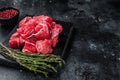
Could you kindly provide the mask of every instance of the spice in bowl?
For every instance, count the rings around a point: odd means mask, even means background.
[[[0,12],[0,18],[10,18],[14,16],[19,12],[13,9],[9,9],[11,10],[5,10]]]
[[[0,11],[0,21],[1,27],[6,29],[11,29],[17,24],[19,16],[19,10],[12,7],[8,7],[6,8],[1,8]],[[10,28],[8,28],[8,27],[9,27]]]

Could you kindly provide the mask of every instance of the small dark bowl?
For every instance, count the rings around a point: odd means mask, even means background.
[[[16,13],[13,17],[7,18],[0,18],[0,23],[2,27],[3,28],[10,29],[14,28],[18,21],[19,15],[19,10],[12,7],[9,7],[5,8],[1,8],[0,11],[1,12],[5,10],[8,10],[13,9],[17,11],[17,15]]]

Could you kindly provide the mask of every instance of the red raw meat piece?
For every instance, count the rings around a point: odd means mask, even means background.
[[[51,41],[52,39],[52,46],[55,47],[58,42],[58,39],[59,33],[63,32],[62,31],[62,26],[59,24],[55,24],[54,28],[52,30]]]
[[[51,17],[42,15],[43,16],[34,16],[33,18],[36,22],[37,24],[42,23],[46,24],[51,30],[52,28],[51,24],[53,21]]]
[[[46,23],[50,30],[52,29],[52,25],[50,23],[46,22]]]
[[[52,51],[51,44],[51,40],[44,39],[46,40],[40,40],[36,42],[36,47],[38,52],[43,54],[47,54],[52,53],[53,49]]]
[[[36,33],[42,29],[44,24],[43,24],[40,22],[34,29],[34,33]]]
[[[50,23],[46,21],[42,21],[42,23],[46,25],[49,29],[50,30],[53,28],[51,24],[52,23]]]
[[[23,39],[20,37],[14,37],[9,40],[9,44],[10,48],[15,49],[22,49],[24,45],[24,39]]]
[[[58,36],[56,36],[51,39],[52,43],[52,47],[56,47],[56,46],[58,42]]]
[[[12,35],[9,41],[9,46],[14,49],[19,49],[20,47],[20,38],[19,40],[20,34],[16,32],[13,34]]]
[[[61,33],[63,29],[61,25],[59,24],[55,24],[54,28],[57,30],[59,30],[59,33]]]
[[[23,26],[25,27],[21,27],[17,29],[17,32],[21,34],[21,36],[25,39],[29,36],[31,35],[34,30],[34,28],[36,25],[36,24],[35,20],[32,19],[30,20],[26,23],[27,24]]]
[[[33,18],[31,17],[26,17],[20,21],[19,26],[20,27],[24,27],[24,24],[25,26],[27,22],[31,19]]]
[[[26,41],[24,46],[22,50],[23,54],[25,52],[36,53],[37,52],[35,44],[30,42]]]
[[[20,47],[20,43],[19,38],[13,38],[9,40],[9,44],[10,48],[15,49],[19,49]]]
[[[35,34],[33,34],[36,38],[41,40],[46,39],[50,39],[51,35],[48,27],[46,24],[41,24],[43,23],[39,24],[35,27],[35,32],[34,30]]]
[[[26,41],[36,44],[36,40],[37,41],[39,40],[36,38],[32,35],[30,36],[26,39]]]

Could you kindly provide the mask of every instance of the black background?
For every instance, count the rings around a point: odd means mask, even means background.
[[[72,22],[75,29],[74,37],[71,50],[70,51],[70,55],[67,60],[65,67],[61,70],[60,74],[58,75],[54,78],[50,78],[46,79],[47,78],[42,78],[41,76],[30,73],[23,71],[5,67],[1,66],[0,67],[0,80],[120,80],[120,37],[119,39],[120,33],[120,5],[119,7],[120,2],[110,2],[113,1],[120,1],[118,0],[0,0],[0,8],[4,7],[8,7],[11,6],[16,8],[20,10],[20,16],[21,18],[25,16],[26,15],[42,15],[42,14],[51,16],[53,19]]]

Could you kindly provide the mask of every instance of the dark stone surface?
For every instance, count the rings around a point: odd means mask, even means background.
[[[65,67],[61,70],[60,74],[58,75],[54,78],[49,78],[47,79],[42,77],[38,75],[34,75],[34,74],[19,70],[17,70],[5,67],[0,66],[0,80],[51,80],[120,80],[120,37],[119,39],[120,33],[120,27],[119,29],[120,23],[120,9],[119,2],[110,2],[115,0],[69,0],[20,0],[1,0],[0,3],[0,8],[10,6],[20,9],[21,15],[20,13],[20,17],[22,17],[26,15],[42,15],[40,14],[48,15],[52,17],[57,20],[68,21],[72,22],[74,24],[75,30],[74,38],[71,50],[70,51],[70,55],[67,60]],[[118,1],[120,0],[116,0],[114,1]]]

